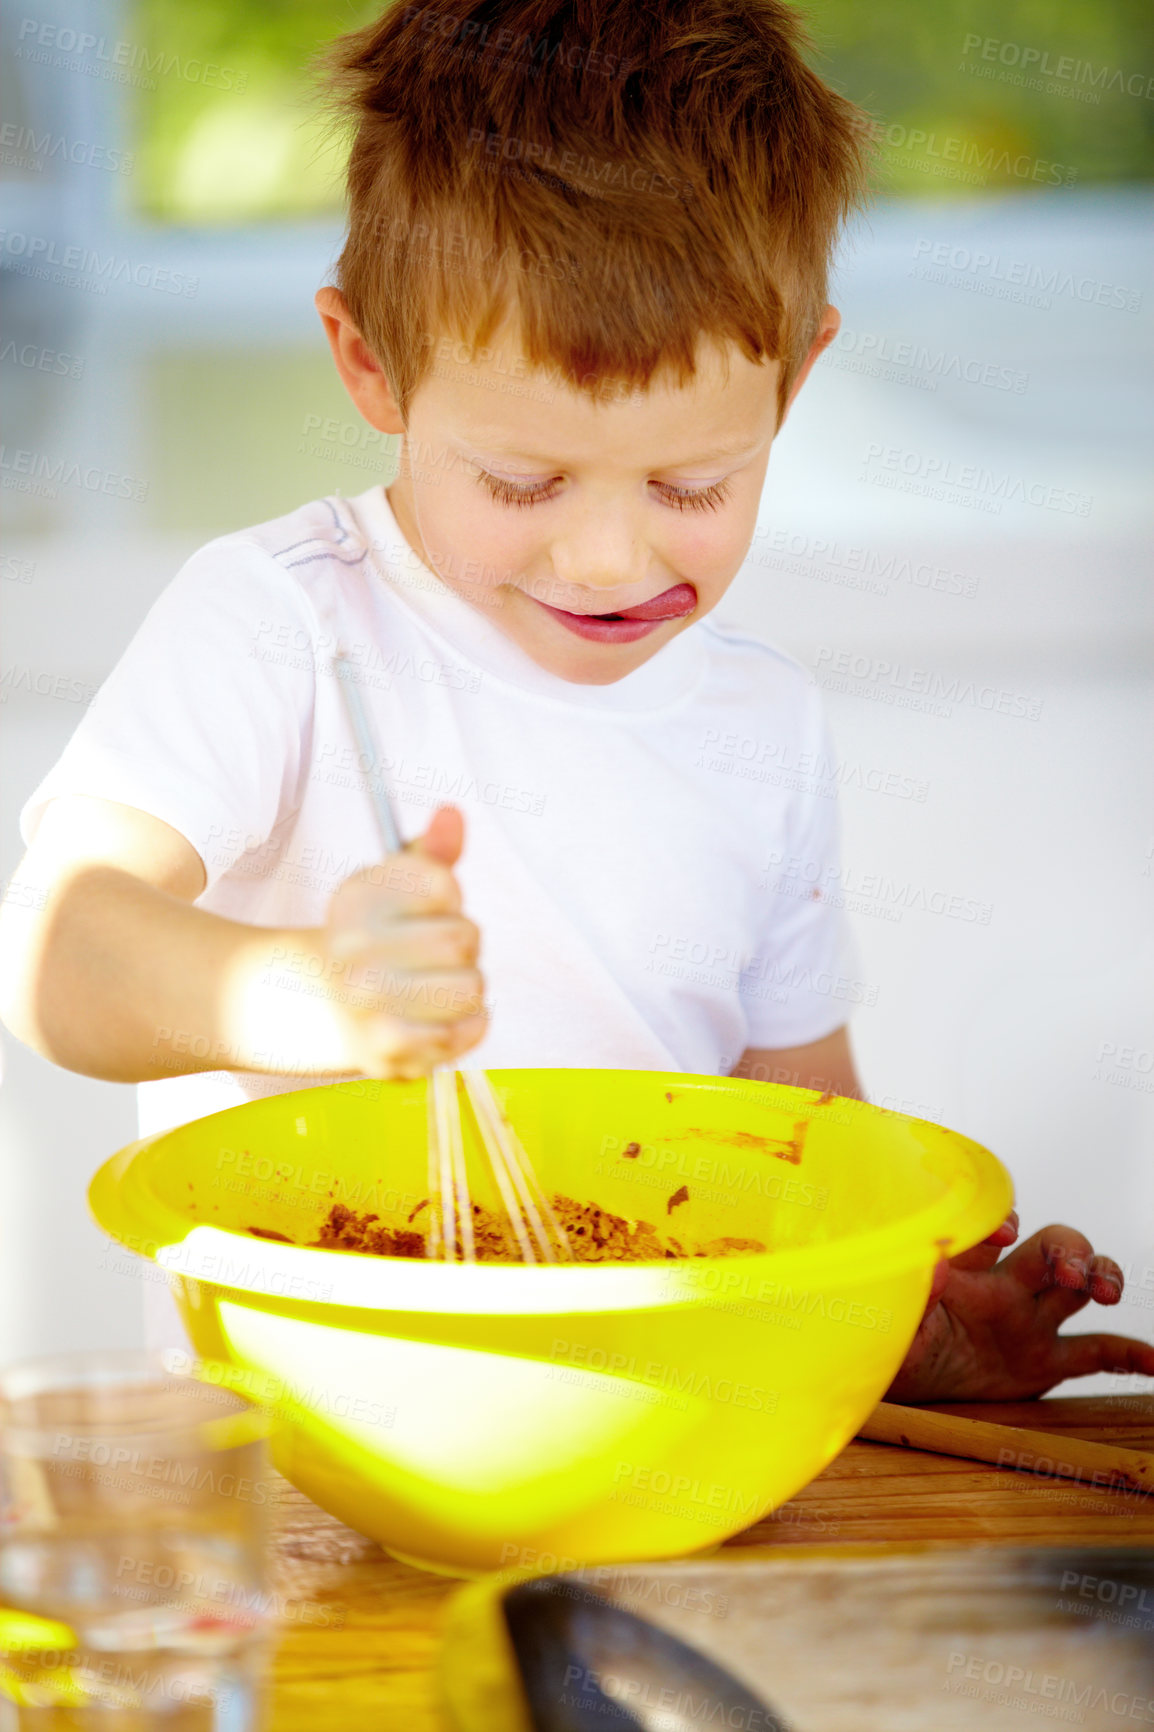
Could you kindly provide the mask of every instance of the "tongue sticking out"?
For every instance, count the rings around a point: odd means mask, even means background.
[[[592,616],[602,618],[618,618],[628,620],[661,620],[681,617],[692,611],[697,602],[697,592],[691,584],[680,583],[646,602],[632,608],[621,610],[613,614]]]

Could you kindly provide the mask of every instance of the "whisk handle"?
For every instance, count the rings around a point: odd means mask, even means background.
[[[383,782],[382,755],[358,686],[354,680],[352,666],[342,651],[333,657],[333,669],[339,685],[346,711],[360,754],[371,766],[367,782],[385,854],[401,851],[403,843]]]

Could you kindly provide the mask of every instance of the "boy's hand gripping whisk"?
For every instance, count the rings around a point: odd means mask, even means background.
[[[483,1004],[483,980],[476,963],[481,939],[476,925],[463,914],[460,887],[452,869],[462,849],[462,815],[452,807],[439,808],[422,836],[403,845],[383,788],[381,762],[351,665],[339,654],[333,666],[367,774],[367,786],[380,832],[384,859],[349,876],[331,897],[325,923],[326,956],[334,973],[344,977],[339,1009],[350,1070],[380,1078],[416,1078],[428,1074],[436,1064],[452,1061],[483,1039],[488,1020]]]
[[[479,942],[477,928],[460,913],[460,890],[450,869],[462,846],[459,817],[449,808],[438,812],[420,842],[404,846],[384,787],[381,754],[348,658],[338,652],[333,665],[360,755],[370,767],[367,781],[386,857],[385,864],[354,875],[339,888],[330,905],[328,924],[330,952],[335,961],[380,957],[405,1016],[392,1017],[387,1007],[362,1009],[361,1042],[367,1072],[395,1077],[427,1076],[430,1217],[428,1256],[475,1262],[474,1208],[469,1191],[456,1070],[433,1068],[481,1040],[488,1022],[480,1005],[481,979],[474,966]],[[461,1071],[477,1128],[524,1262],[573,1260],[568,1240],[483,1071]],[[418,1003],[418,991],[436,974],[443,975],[440,1000],[432,999],[441,1026]],[[410,976],[397,990],[397,972]],[[411,1004],[404,1007],[403,992],[411,994]]]

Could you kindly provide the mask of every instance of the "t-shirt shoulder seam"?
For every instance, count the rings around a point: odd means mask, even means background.
[[[269,550],[271,555],[286,570],[295,570],[323,559],[329,559],[346,568],[363,564],[370,558],[371,548],[354,514],[350,513],[351,523],[343,520],[337,508],[338,503],[349,503],[336,496],[325,495],[309,504],[328,508],[331,518],[330,529],[338,533],[330,535],[320,534],[307,535],[281,548]],[[285,557],[290,553],[298,556],[290,560]],[[342,551],[347,542],[350,552]],[[309,548],[316,548],[315,552],[304,552]]]
[[[371,550],[360,534],[356,521],[345,523],[336,509],[339,499],[335,496],[324,496],[281,517],[245,527],[215,538],[196,551],[201,554],[242,549],[255,552],[276,564],[282,571],[293,574],[298,585],[303,586],[299,573],[301,567],[329,559],[344,567],[364,564]],[[291,534],[288,525],[315,506],[328,507],[332,521],[328,528],[339,533],[327,535],[321,530],[297,534],[295,538],[276,546],[270,532],[276,524],[283,525],[285,534]],[[343,551],[347,542],[349,551]]]

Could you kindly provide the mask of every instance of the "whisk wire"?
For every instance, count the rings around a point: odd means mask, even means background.
[[[434,1193],[441,1222],[442,1254],[446,1261],[455,1258],[455,1213],[449,1161],[448,1134],[443,1093],[438,1072],[434,1071],[429,1078],[428,1087],[433,1126],[433,1146],[436,1152],[437,1169]]]
[[[434,1084],[434,1077],[429,1077],[426,1086],[427,1151],[428,1171],[428,1258],[438,1261],[443,1255],[443,1213],[440,1201],[442,1189],[440,1115],[438,1099]]]
[[[549,1257],[551,1261],[574,1261],[574,1254],[566,1232],[543,1190],[538,1187],[537,1206],[552,1231],[553,1237],[545,1241],[552,1251],[554,1246],[557,1250]],[[506,1127],[509,1131],[517,1148],[522,1147],[506,1120]],[[530,1162],[527,1167],[528,1173],[535,1178],[534,1170]]]
[[[572,1251],[567,1236],[536,1177],[532,1164],[513,1128],[505,1117],[485,1073],[462,1071],[479,1123],[487,1118],[492,1140],[485,1145],[496,1174],[502,1167],[508,1174],[545,1261],[557,1263],[559,1251],[562,1260],[572,1260]],[[546,1219],[553,1234],[546,1227]]]
[[[482,1073],[462,1071],[461,1075],[472,1106],[485,1151],[525,1263],[535,1263],[539,1260],[525,1228],[512,1170],[505,1158],[500,1138],[499,1116],[494,1113],[495,1103]]]
[[[457,1072],[446,1073],[443,1080],[449,1131],[450,1157],[456,1200],[457,1223],[462,1245],[462,1255],[465,1261],[471,1263],[476,1261],[472,1203],[469,1191],[457,1086]]]
[[[446,1260],[455,1260],[457,1254],[456,1175],[451,1136],[451,1127],[455,1104],[455,1077],[450,1072],[434,1071],[431,1078],[431,1098],[433,1114],[433,1140],[436,1148],[438,1169],[434,1193],[439,1199],[443,1244],[443,1255]]]

